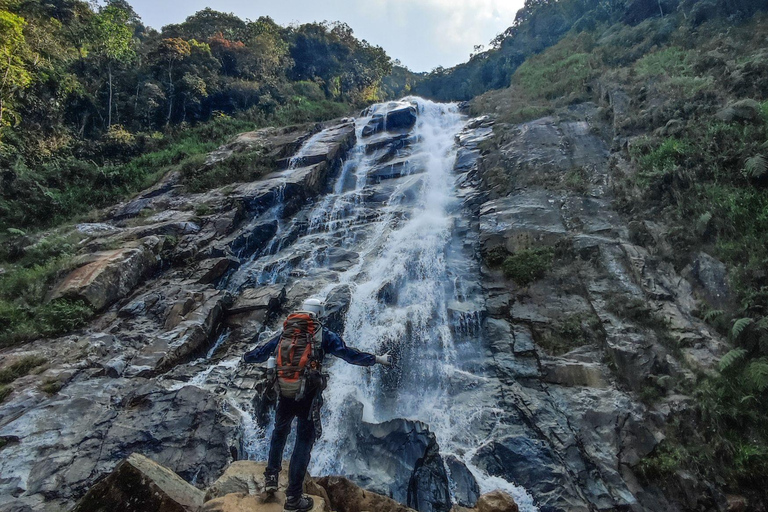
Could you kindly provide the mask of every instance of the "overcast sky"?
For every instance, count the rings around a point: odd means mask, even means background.
[[[128,0],[145,24],[158,29],[167,24],[180,22],[195,12],[209,6],[219,11],[232,12],[244,19],[254,20],[263,15],[268,15],[281,25],[314,21],[342,21],[351,26],[357,37],[384,48],[388,55],[401,61],[413,71],[428,71],[438,66],[449,67],[467,60],[475,45],[487,45],[491,39],[511,25],[518,9],[522,7],[525,0],[250,0]]]

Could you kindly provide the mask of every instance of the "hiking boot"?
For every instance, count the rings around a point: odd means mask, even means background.
[[[278,489],[278,475],[269,474],[265,474],[264,479],[264,491],[267,493],[275,493]]]
[[[308,512],[313,508],[314,504],[313,499],[306,495],[302,495],[298,497],[287,497],[284,507],[284,512]]]

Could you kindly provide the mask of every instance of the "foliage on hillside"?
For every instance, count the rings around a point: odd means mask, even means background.
[[[145,26],[125,0],[110,0],[100,7],[84,1],[3,0],[0,4],[0,176],[0,231],[45,227],[112,202],[123,195],[143,188],[185,157],[208,150],[238,130],[270,125],[323,120],[347,114],[353,109],[388,95],[395,96],[408,90],[415,75],[400,67],[391,77],[392,62],[381,48],[357,39],[347,24],[322,22],[282,28],[267,17],[244,21],[233,15],[206,9],[160,31]],[[186,126],[213,119],[213,126],[188,136]]]
[[[592,123],[614,141],[614,149],[626,164],[614,167],[613,183],[619,204],[628,217],[668,225],[667,240],[673,249],[663,254],[681,271],[703,250],[727,264],[734,298],[727,308],[702,310],[700,316],[732,341],[734,349],[722,358],[718,375],[697,375],[694,408],[669,426],[667,441],[639,466],[643,475],[663,485],[672,485],[669,477],[682,468],[728,492],[748,495],[755,511],[768,502],[763,483],[768,477],[768,282],[768,84],[768,15],[753,12],[764,5],[748,2],[682,2],[669,14],[628,22],[626,9],[616,23],[608,19],[575,25],[561,40],[524,61],[509,78],[510,87],[485,93],[472,101],[475,113],[495,113],[502,122],[524,122],[584,100],[601,104],[601,116]]]
[[[469,100],[485,92],[507,87],[516,71],[528,59],[555,44],[572,31],[581,32],[593,30],[597,27],[617,24],[632,27],[648,19],[664,16],[684,15],[692,25],[697,26],[711,19],[728,17],[734,20],[745,19],[766,6],[762,0],[729,0],[725,1],[705,0],[526,0],[524,7],[518,13],[511,27],[491,41],[487,50],[472,55],[469,61],[449,69],[438,67],[415,86],[415,93],[441,101]]]

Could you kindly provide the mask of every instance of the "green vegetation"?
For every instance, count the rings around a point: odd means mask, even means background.
[[[19,360],[4,368],[0,369],[0,384],[8,384],[19,378],[27,375],[34,369],[46,363],[47,359],[37,356],[28,356]]]
[[[593,77],[597,67],[597,61],[592,52],[594,45],[591,34],[583,33],[572,37],[565,38],[545,52],[527,59],[516,71],[512,80],[513,85],[528,98],[535,99],[552,99],[568,96],[574,91],[578,92],[583,91],[588,81]]]
[[[357,39],[346,24],[324,22],[282,28],[267,16],[248,21],[206,8],[179,24],[167,26],[160,32],[145,26],[126,1],[112,0],[101,6],[77,0],[61,3],[12,0],[0,3],[0,141],[0,168],[4,169],[0,198],[0,233],[10,228],[27,230],[49,227],[110,204],[155,183],[164,173],[215,148],[233,134],[266,126],[319,121],[341,116],[362,105],[406,90],[416,77],[402,67],[381,86],[393,65],[382,49]],[[192,188],[199,189],[209,185],[197,179]]]
[[[526,286],[536,280],[544,276],[548,270],[552,267],[554,255],[554,249],[550,247],[537,247],[539,248],[524,249],[516,252],[505,259],[502,264],[502,269],[506,278],[511,278],[515,283],[521,286]]]
[[[582,313],[576,313],[565,316],[552,324],[550,330],[544,332],[536,339],[537,343],[549,353],[557,356],[568,352],[574,349],[594,342],[596,333],[600,331],[600,322],[598,318],[592,314]]]
[[[86,304],[65,299],[46,302],[46,297],[51,287],[62,274],[71,269],[72,257],[77,249],[78,234],[70,234],[65,236],[52,234],[31,245],[25,246],[29,241],[23,231],[7,236],[2,260],[13,260],[15,263],[6,263],[0,278],[0,346],[14,345],[46,335],[51,336],[69,331],[82,326],[94,313]]]
[[[5,385],[0,385],[0,403],[4,402],[7,397],[13,392],[13,387]],[[6,443],[4,438],[0,438],[0,448],[4,447]]]
[[[743,20],[766,8],[765,2],[758,0],[730,0],[726,2],[716,2],[709,0],[677,0],[662,2],[652,8],[646,3],[627,0],[527,0],[510,27],[491,41],[487,49],[480,46],[467,62],[448,69],[439,67],[417,82],[413,89],[415,93],[439,100],[470,100],[491,90],[506,88],[515,81],[513,77],[520,67],[528,64],[566,37],[588,33],[599,34],[593,54],[600,55],[603,62],[611,66],[626,65],[644,56],[657,46],[665,43],[681,25],[693,29],[716,20]],[[555,67],[572,68],[583,76],[590,65],[588,55],[570,55]],[[681,90],[693,91],[703,86],[696,76],[675,76],[669,82]],[[664,54],[651,58],[648,69],[652,71],[665,64],[671,64],[676,50],[664,50]],[[747,51],[739,54],[741,60],[749,59]]]
[[[39,389],[49,395],[54,395],[60,391],[63,387],[63,385],[60,381],[53,379],[55,380],[46,379],[39,387]]]

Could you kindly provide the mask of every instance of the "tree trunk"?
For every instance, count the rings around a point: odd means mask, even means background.
[[[108,111],[108,130],[111,126],[112,122],[112,111],[113,91],[112,66],[110,61],[108,64],[108,76],[109,88]]]
[[[172,77],[172,65],[169,65],[169,71],[168,69],[169,77],[169,93],[168,97],[169,107],[166,124],[166,126],[170,125],[172,115],[173,101],[173,97],[174,91]]]

